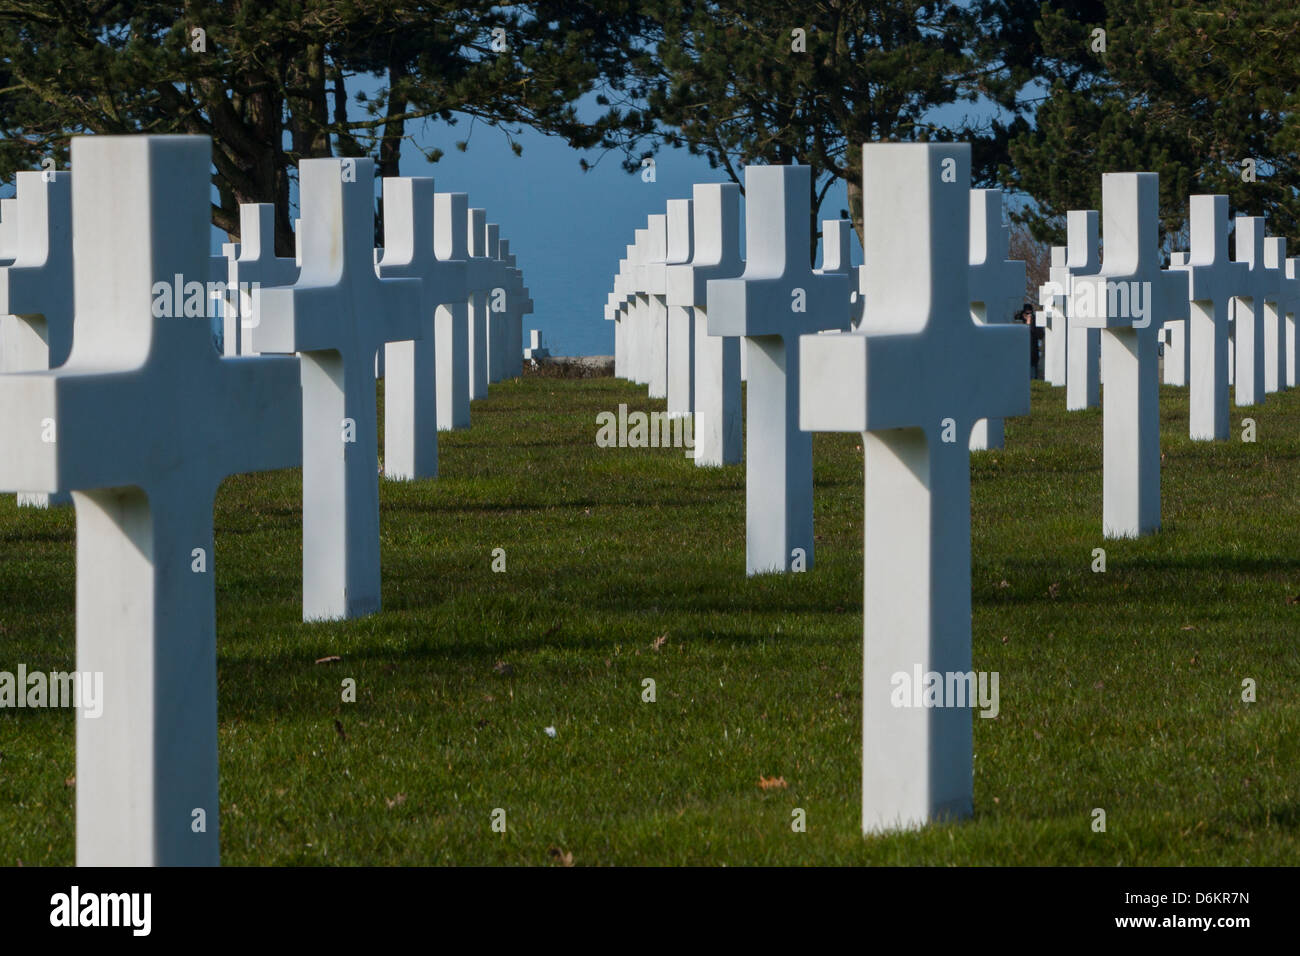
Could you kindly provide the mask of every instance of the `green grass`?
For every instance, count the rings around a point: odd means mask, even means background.
[[[975,817],[887,838],[860,836],[862,460],[858,435],[816,435],[816,566],[805,575],[744,577],[744,467],[699,470],[677,450],[596,448],[598,410],[663,408],[623,381],[531,378],[493,386],[490,399],[475,403],[473,430],[442,436],[440,480],[382,486],[383,614],[347,623],[302,624],[299,472],[237,476],[222,485],[215,512],[223,862],[230,864],[551,864],[564,852],[579,864],[1296,864],[1300,855],[1300,602],[1300,465],[1300,390],[1233,414],[1233,441],[1214,445],[1188,441],[1185,390],[1162,391],[1164,530],[1138,542],[1101,539],[1101,413],[1064,413],[1064,392],[1034,383],[1034,416],[1007,422],[1006,450],[972,455],[974,667],[1001,673],[1001,716],[975,718]],[[0,503],[0,670],[74,667],[73,513],[18,511],[8,495]],[[74,861],[74,722],[70,711],[0,710],[0,863],[69,864]],[[1257,420],[1258,443],[1240,442],[1242,416]],[[1107,573],[1091,573],[1092,548],[1106,547]],[[341,681],[357,680],[357,703],[341,703]],[[491,573],[491,551],[506,549],[507,573]],[[1245,677],[1258,682],[1258,702],[1240,701]],[[807,833],[791,832],[794,807],[807,811]],[[507,833],[490,829],[493,808],[506,809]],[[1107,810],[1107,832],[1091,831],[1094,807]],[[657,681],[657,703],[640,700],[645,677]],[[759,777],[783,777],[789,788],[760,790]]]

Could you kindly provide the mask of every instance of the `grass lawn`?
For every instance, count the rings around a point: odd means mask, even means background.
[[[1256,410],[1233,409],[1233,441],[1217,445],[1188,441],[1186,390],[1162,389],[1163,531],[1137,542],[1101,539],[1101,412],[1064,413],[1064,390],[1034,383],[1033,417],[1007,421],[1006,450],[972,455],[974,668],[1000,672],[1001,715],[975,722],[975,817],[886,838],[861,836],[862,460],[858,435],[816,435],[816,565],[804,575],[744,576],[744,466],[699,470],[677,449],[598,449],[594,441],[599,410],[664,408],[621,380],[529,378],[493,385],[490,399],[473,404],[473,430],[442,435],[440,480],[381,484],[384,613],[360,621],[302,624],[299,472],[237,476],[224,483],[215,504],[222,852],[225,864],[561,864],[862,864],[1297,864],[1300,853],[1300,390],[1273,396]],[[18,512],[11,494],[0,499],[0,670],[68,670],[74,667],[74,524],[72,510]],[[0,864],[71,864],[74,860],[74,723],[71,711],[0,709]],[[1242,443],[1240,420],[1255,419],[1259,441]],[[791,832],[792,809],[806,810],[807,832]],[[1257,682],[1257,703],[1241,701],[1243,678]],[[1091,571],[1095,547],[1106,547],[1107,572]],[[356,703],[341,702],[343,679],[356,679]],[[492,549],[506,550],[506,573],[492,573]],[[657,702],[642,702],[642,679],[656,681]],[[1092,832],[1093,808],[1106,810],[1106,833]],[[507,832],[492,831],[493,809],[505,809]]]

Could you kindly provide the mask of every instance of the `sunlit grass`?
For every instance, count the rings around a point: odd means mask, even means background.
[[[215,508],[223,862],[234,864],[553,863],[564,852],[577,864],[765,863],[1292,864],[1300,860],[1300,606],[1300,457],[1300,391],[1232,415],[1257,420],[1258,443],[1192,444],[1187,438],[1185,390],[1162,391],[1164,530],[1138,542],[1101,539],[1101,413],[1064,413],[1064,392],[1035,383],[1033,416],[1007,422],[1006,449],[972,456],[974,667],[1000,673],[1001,716],[975,721],[975,818],[918,832],[865,839],[860,834],[862,460],[858,435],[816,435],[816,564],[806,575],[744,577],[744,467],[699,470],[676,449],[598,449],[595,418],[599,410],[664,408],[627,382],[528,378],[499,384],[475,407],[472,431],[442,435],[438,481],[382,484],[383,614],[340,624],[301,623],[300,475],[295,471],[236,477],[223,484]],[[74,638],[73,513],[18,511],[9,495],[0,502],[0,670],[72,668]],[[0,710],[0,863],[71,864],[74,858],[74,721],[68,711]],[[1107,573],[1090,571],[1095,547],[1107,549]],[[357,703],[341,702],[343,678],[356,679]],[[791,832],[793,809],[807,811],[807,833]],[[506,573],[491,572],[493,548],[506,550]],[[1256,681],[1258,702],[1241,702],[1243,679]],[[1107,832],[1092,832],[1093,808],[1106,809]],[[644,679],[655,680],[657,702],[642,702]],[[491,829],[495,808],[505,810],[506,834]],[[759,778],[783,777],[786,787],[759,788]]]

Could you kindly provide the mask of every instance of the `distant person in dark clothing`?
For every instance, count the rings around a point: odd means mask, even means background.
[[[1014,321],[1028,325],[1030,329],[1030,352],[1029,357],[1033,377],[1039,377],[1039,367],[1041,359],[1045,330],[1034,323],[1035,309],[1032,304],[1025,303],[1022,308],[1015,316]]]

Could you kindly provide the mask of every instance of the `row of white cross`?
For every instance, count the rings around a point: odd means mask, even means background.
[[[751,166],[745,170],[745,259],[738,248],[739,190],[735,185],[695,186],[692,201],[671,201],[664,216],[652,216],[627,250],[604,313],[615,325],[616,373],[649,385],[650,396],[666,398],[670,415],[694,414],[696,464],[725,465],[740,460],[740,339],[746,340],[747,569],[750,574],[807,569],[813,559],[811,431],[863,432],[866,473],[863,824],[867,830],[909,825],[971,810],[971,727],[968,710],[908,710],[891,707],[891,677],[897,673],[970,671],[970,481],[968,449],[1000,446],[1001,427],[975,430],[979,421],[1029,412],[1028,328],[989,324],[1008,317],[1024,297],[1024,263],[1008,261],[1000,192],[970,189],[968,145],[876,144],[864,147],[864,264],[855,277],[849,264],[849,222],[825,222],[822,268],[810,269],[810,170],[799,166]]]
[[[207,278],[210,141],[201,137],[76,138],[70,195],[73,332],[67,362],[51,371],[0,374],[0,489],[73,494],[77,510],[77,670],[104,673],[105,712],[96,720],[78,712],[77,781],[79,863],[216,863],[218,843],[212,501],[221,479],[233,473],[304,464],[304,617],[338,617],[378,608],[378,518],[374,356],[387,343],[431,340],[476,369],[475,330],[456,343],[456,320],[492,282],[475,273],[474,249],[456,224],[477,233],[462,196],[435,194],[429,181],[385,181],[386,247],[375,271],[370,162],[310,159],[301,166],[300,267],[292,284],[260,288],[249,303],[250,355],[222,358],[213,351],[207,317],[159,313],[157,286]],[[812,562],[811,431],[861,432],[865,464],[863,826],[869,830],[913,825],[972,810],[972,727],[967,707],[895,707],[892,678],[899,673],[961,674],[971,671],[969,436],[979,420],[1029,413],[1028,329],[985,323],[1022,296],[1023,277],[1007,259],[998,198],[969,190],[970,150],[965,144],[874,144],[864,147],[864,260],[853,299],[844,226],[835,226],[822,270],[808,267],[810,175],[805,167],[752,167],[746,170],[746,259],[734,247],[739,197],[733,186],[700,187],[683,225],[681,205],[664,218],[662,256],[652,234],[629,260],[619,301],[610,302],[623,369],[669,390],[673,365],[692,369],[673,409],[701,416],[707,395],[738,392],[740,337],[748,350],[747,566],[751,572],[789,569],[797,548]],[[1106,259],[1096,274],[1071,276],[1068,307],[1078,329],[1102,328],[1106,397],[1106,514],[1108,534],[1142,528],[1153,474],[1158,524],[1158,447],[1150,468],[1156,336],[1162,323],[1188,316],[1188,301],[1215,303],[1195,225],[1187,275],[1158,267],[1154,175],[1119,173],[1104,180]],[[444,366],[437,346],[427,376],[439,382],[422,420],[442,423]],[[387,352],[389,378],[419,374],[420,353]],[[246,237],[250,262],[271,257],[267,233]],[[725,399],[717,412],[719,459],[726,445]],[[21,260],[3,273],[8,291],[29,264]],[[1131,281],[1141,288],[1123,299],[1105,286]],[[672,357],[672,342],[689,342],[686,359]]]
[[[690,414],[690,379],[672,372],[693,365],[698,465],[738,461],[738,448],[716,438],[739,433],[739,372],[729,342],[747,341],[747,569],[750,574],[805,569],[813,564],[811,431],[861,431],[865,458],[863,827],[868,830],[920,823],[971,810],[971,725],[968,708],[919,712],[896,707],[891,676],[916,673],[961,674],[970,671],[970,471],[965,449],[1001,447],[1001,416],[1029,413],[1027,329],[986,326],[1010,315],[1025,293],[1025,265],[1010,259],[998,191],[969,190],[967,147],[890,144],[864,148],[864,261],[850,289],[846,222],[824,223],[823,269],[809,270],[809,170],[805,167],[748,167],[745,174],[747,259],[742,263],[736,237],[738,195],[734,186],[696,186],[693,201],[669,202],[667,216],[652,216],[627,250],[604,314],[616,323],[616,371],[667,400],[671,414]],[[1103,531],[1107,537],[1135,537],[1160,527],[1157,337],[1189,322],[1187,359],[1171,347],[1166,367],[1190,364],[1193,437],[1227,438],[1228,304],[1236,302],[1236,403],[1246,406],[1295,381],[1295,311],[1300,287],[1283,239],[1264,238],[1262,219],[1243,217],[1236,222],[1237,258],[1228,260],[1227,197],[1198,195],[1191,200],[1191,252],[1160,268],[1156,174],[1124,173],[1103,177],[1106,259],[1099,262],[1096,212],[1069,214],[1069,249],[1054,251],[1047,348],[1049,377],[1062,385],[1068,367],[1070,408],[1097,404],[1101,368],[1105,370]],[[674,309],[695,317],[694,336],[671,318]]]
[[[532,305],[508,245],[481,209],[468,209],[464,193],[434,193],[431,178],[391,178],[384,180],[385,246],[374,253],[374,273],[353,264],[362,244],[344,256],[344,276],[317,275],[315,284],[340,293],[373,319],[358,327],[373,337],[387,371],[385,476],[396,481],[437,477],[437,430],[469,427],[470,399],[485,397],[488,384],[520,373],[523,317]],[[373,447],[373,390],[359,366],[350,378],[340,372],[367,343],[350,341],[342,329],[328,333],[343,344],[325,349],[318,330],[313,345],[296,348],[292,332],[273,322],[261,326],[259,305],[271,288],[287,288],[299,282],[303,248],[327,234],[313,224],[311,203],[327,193],[305,188],[306,229],[299,220],[299,261],[275,257],[273,206],[247,203],[240,208],[242,244],[226,244],[224,256],[211,258],[209,277],[224,287],[215,292],[223,325],[226,356],[298,351],[310,367],[304,373],[307,411],[319,421],[320,443],[303,438],[311,483],[338,457],[337,441],[324,439],[353,422],[347,445]],[[0,275],[0,373],[56,368],[68,361],[73,335],[71,172],[23,173],[17,176],[18,196],[6,201],[0,228],[14,252]],[[379,607],[378,558],[373,548],[363,557],[336,534],[340,512],[357,522],[344,537],[366,542],[372,537],[361,516],[370,513],[368,486],[377,486],[364,454],[350,454],[342,488],[360,490],[360,500],[337,494],[338,481],[313,484],[322,494],[309,494],[304,533],[319,544],[305,560],[304,618],[350,617]],[[417,278],[427,326],[418,333],[416,324],[384,329],[385,316],[406,314],[373,307],[383,301],[379,278]],[[176,318],[198,317],[209,301],[205,281],[181,276],[154,303],[154,311],[173,311]],[[361,236],[370,213],[360,197],[339,212],[351,232]],[[68,493],[22,492],[19,505],[70,504]],[[302,175],[326,184],[338,171],[327,160],[324,166],[304,164]],[[308,256],[308,271],[332,268],[325,250]]]
[[[1238,367],[1242,367],[1241,383],[1232,397],[1238,407],[1257,405],[1265,395],[1296,386],[1296,313],[1300,303],[1299,257],[1286,257],[1286,238],[1265,236],[1263,218],[1240,216],[1230,223],[1226,195],[1197,195],[1190,198],[1192,252],[1172,251],[1169,268],[1190,273],[1189,319],[1165,321],[1162,337],[1164,348],[1164,384],[1174,386],[1196,385],[1191,394],[1190,437],[1194,440],[1225,440],[1228,436],[1228,400]],[[1050,385],[1067,388],[1067,409],[1074,410],[1100,406],[1098,330],[1069,323],[1071,277],[1097,273],[1100,261],[1098,214],[1093,210],[1075,210],[1067,214],[1067,246],[1053,247],[1049,282],[1040,287],[1038,321],[1045,328],[1044,378]],[[1245,306],[1241,327],[1248,346],[1236,355],[1237,303]],[[1201,336],[1191,345],[1198,310],[1206,313],[1199,321],[1202,331],[1218,330],[1220,338]],[[1229,254],[1229,238],[1236,244]]]
[[[813,559],[811,439],[798,428],[798,335],[863,327],[866,266],[850,266],[851,221],[823,221],[821,268],[809,269],[808,168],[772,166],[746,169],[746,259],[742,258],[739,241],[739,187],[734,184],[696,184],[692,200],[669,200],[665,215],[652,215],[627,248],[605,308],[605,317],[615,323],[615,374],[648,387],[650,398],[666,398],[668,416],[694,415],[694,459],[696,466],[717,466],[741,462],[741,380],[748,380],[748,419],[764,426],[747,432],[747,569],[750,574],[809,568]],[[1025,294],[1025,263],[1008,259],[1009,231],[1002,221],[1002,196],[999,190],[969,190],[970,244],[967,277],[970,316],[978,324],[1007,321]],[[1002,419],[977,419],[968,440],[971,450],[1003,447]]]
[[[741,259],[738,234],[739,188],[730,184],[696,185],[694,199],[669,201],[666,215],[652,215],[627,249],[604,312],[615,323],[616,374],[649,386],[650,398],[667,398],[668,415],[695,415],[695,464],[711,466],[740,462],[740,392],[747,356],[761,374],[749,391],[750,419],[766,423],[748,437],[747,567],[750,574],[808,567],[812,560],[811,465],[808,441],[797,434],[788,405],[796,394],[797,369],[785,370],[784,343],[801,332],[862,327],[866,266],[860,266],[851,292],[839,281],[819,312],[810,307],[810,292],[851,273],[848,260],[849,221],[823,222],[823,268],[808,271],[795,251],[807,235],[799,185],[782,193],[777,178],[801,175],[797,166],[782,172],[747,171],[748,210],[786,203],[780,228],[762,227],[773,248],[761,250],[757,268]],[[1124,414],[1110,415],[1102,530],[1108,537],[1134,537],[1159,528],[1158,418],[1155,361],[1136,356],[1147,326],[1160,333],[1142,348],[1150,351],[1166,340],[1165,383],[1190,386],[1190,429],[1193,439],[1227,439],[1229,384],[1235,382],[1235,404],[1246,408],[1295,383],[1300,276],[1282,238],[1265,236],[1260,217],[1238,217],[1235,224],[1236,258],[1228,256],[1227,198],[1207,195],[1191,197],[1191,253],[1172,253],[1170,269],[1159,269],[1154,174],[1107,174],[1110,254],[1102,269],[1096,211],[1068,213],[1069,246],[1053,248],[1050,282],[1041,288],[1037,322],[1045,326],[1045,378],[1067,388],[1067,409],[1100,405],[1102,327],[1110,327],[1115,374],[1110,405],[1135,410],[1135,429]],[[972,321],[1004,321],[1024,293],[1025,263],[1008,259],[1008,229],[1002,225],[1001,193],[971,189],[967,273]],[[744,303],[733,302],[720,281],[711,300],[708,282],[748,273],[777,279],[769,288],[751,283]],[[972,451],[1003,447],[1002,421],[977,420],[969,437]],[[767,321],[782,334],[728,331],[709,315],[732,314],[747,308],[753,330]],[[793,290],[788,304],[769,290]],[[798,264],[775,253],[780,242]],[[737,333],[749,342],[742,354]]]
[[[212,506],[219,483],[230,474],[303,465],[303,619],[336,619],[377,611],[380,603],[375,358],[387,348],[386,454],[390,478],[436,477],[438,429],[468,426],[469,398],[485,395],[488,380],[519,371],[518,318],[532,306],[511,256],[463,194],[435,194],[430,178],[384,179],[385,243],[381,256],[373,248],[373,164],[368,160],[305,160],[300,165],[299,263],[275,259],[268,206],[242,208],[242,245],[233,259],[208,257],[210,141],[207,137],[75,137],[71,172],[19,174],[17,201],[6,200],[0,230],[14,261],[0,268],[5,374],[0,375],[0,490],[72,494],[77,511],[77,670],[104,674],[103,716],[77,715],[77,856],[80,864],[216,863],[218,858],[215,631]],[[181,307],[193,286],[201,303],[213,274],[262,284],[245,299],[225,342],[239,357],[217,355],[206,309]]]
[[[1189,199],[1190,252],[1173,252],[1169,269],[1159,267],[1158,176],[1146,173],[1103,176],[1105,259],[1100,260],[1097,211],[1071,211],[1067,218],[1067,247],[1054,247],[1049,282],[1040,289],[1040,320],[1045,325],[1044,374],[1050,384],[1066,387],[1068,410],[1098,406],[1103,374],[1105,382],[1103,529],[1108,537],[1137,537],[1160,528],[1160,471],[1157,350],[1165,344],[1164,383],[1189,387],[1189,429],[1192,440],[1227,440],[1230,384],[1237,407],[1257,406],[1268,394],[1294,386],[1297,360],[1296,313],[1300,308],[1300,275],[1295,258],[1287,259],[1285,238],[1266,236],[1263,218],[1240,216],[1230,223],[1226,195],[1194,195]],[[1230,226],[1236,254],[1229,252]]]

